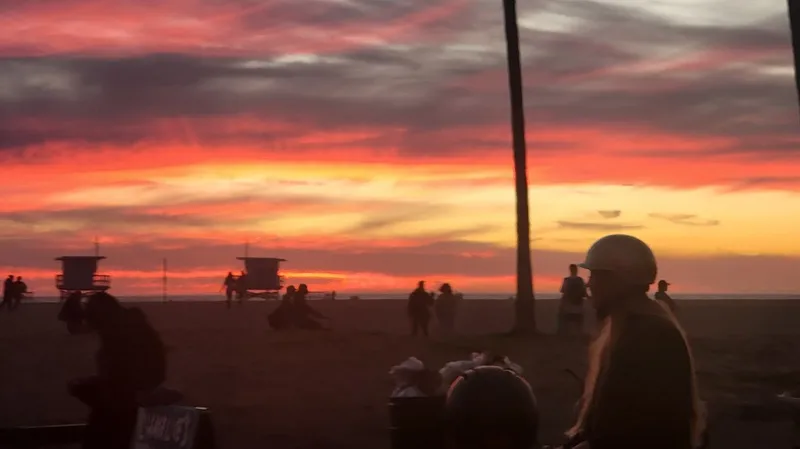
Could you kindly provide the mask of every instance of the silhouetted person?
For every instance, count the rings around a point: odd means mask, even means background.
[[[615,448],[686,449],[696,447],[702,437],[704,412],[698,398],[693,362],[687,339],[673,315],[650,299],[646,293],[658,274],[656,260],[650,248],[638,238],[625,235],[609,235],[592,244],[581,267],[589,270],[593,307],[602,310],[606,318],[596,339],[590,347],[589,366],[577,423],[570,431],[574,444],[582,443],[592,449]]]
[[[248,276],[245,271],[241,271],[240,275],[236,281],[236,288],[237,298],[241,306],[247,294],[248,288]]]
[[[70,334],[78,334],[85,331],[84,314],[82,303],[83,295],[82,291],[72,291],[66,298],[59,313],[58,318],[60,321],[64,321]]]
[[[236,290],[236,286],[237,282],[232,272],[229,272],[225,278],[223,282],[223,288],[225,289],[226,299],[226,304],[228,309],[230,309],[232,302],[233,296]]]
[[[673,299],[667,294],[668,286],[670,285],[667,281],[662,279],[658,283],[658,291],[654,295],[654,299],[660,302],[668,307],[670,311],[674,313],[676,310],[676,305]]]
[[[288,286],[278,307],[268,315],[268,322],[271,327],[276,330],[284,330],[293,326],[293,299],[297,289],[292,285]]]
[[[419,281],[418,286],[410,295],[407,307],[407,312],[411,321],[412,331],[412,335],[416,336],[420,329],[425,336],[429,335],[428,329],[430,318],[430,307],[433,303],[434,299],[425,289],[425,285],[424,281]]]
[[[440,295],[435,299],[434,310],[438,322],[443,331],[452,332],[454,328],[457,302],[457,300],[449,283],[444,283],[440,289]]]
[[[21,276],[18,276],[16,280],[13,284],[13,288],[12,303],[10,307],[12,310],[17,308],[20,304],[25,294],[28,293],[27,284],[23,280]]]
[[[321,330],[325,328],[322,324],[315,320],[315,318],[326,319],[324,315],[311,307],[307,301],[307,296],[309,292],[306,284],[300,284],[293,298],[292,310],[293,322],[294,326],[300,329],[313,330]]]
[[[14,294],[14,275],[8,275],[4,282],[3,287],[3,298],[0,304],[0,308],[7,306],[11,311]]]
[[[83,332],[96,332],[100,340],[100,347],[96,355],[97,375],[73,381],[69,384],[69,392],[87,405],[91,409],[84,438],[83,449],[126,449],[130,446],[131,436],[136,421],[139,399],[161,385],[165,378],[166,370],[165,348],[160,337],[150,324],[142,311],[136,308],[126,309],[112,296],[103,292],[94,294],[89,298],[82,315]]]
[[[584,324],[584,300],[587,296],[587,289],[583,279],[577,273],[579,268],[574,263],[569,266],[570,276],[564,278],[560,291],[561,297],[559,308],[558,334],[582,333]]]

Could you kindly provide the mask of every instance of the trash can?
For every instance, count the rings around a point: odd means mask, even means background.
[[[430,397],[394,397],[390,399],[389,405],[391,449],[408,449],[439,448],[444,447],[444,441],[442,417],[445,401],[445,396],[434,396]]]

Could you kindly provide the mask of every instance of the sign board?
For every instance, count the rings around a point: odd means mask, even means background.
[[[133,436],[131,449],[192,449],[197,435],[201,411],[193,407],[171,406],[163,407],[148,407],[139,409],[136,426]]]

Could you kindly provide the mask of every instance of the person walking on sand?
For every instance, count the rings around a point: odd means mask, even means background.
[[[662,304],[668,308],[672,313],[676,313],[676,305],[673,299],[667,294],[668,286],[670,285],[667,281],[662,279],[658,283],[658,291],[654,295],[654,299]]]
[[[0,309],[6,305],[11,311],[14,293],[14,276],[10,274],[5,280],[3,286],[3,298],[1,303],[0,301]]]
[[[561,295],[558,316],[558,334],[565,335],[575,333],[579,334],[583,332],[584,322],[584,301],[587,297],[587,289],[583,279],[578,274],[578,266],[572,263],[569,267],[570,276],[564,278],[560,291]]]
[[[455,322],[456,306],[456,298],[449,283],[444,283],[440,288],[440,295],[436,299],[434,305],[434,309],[437,320],[442,330],[448,333],[453,331]]]
[[[606,317],[602,328],[589,348],[589,365],[576,423],[567,433],[571,440],[565,447],[577,449],[620,448],[687,449],[700,446],[704,435],[704,409],[699,400],[693,360],[688,342],[683,331],[672,314],[649,298],[647,292],[656,279],[657,267],[655,256],[647,244],[634,237],[626,235],[610,235],[600,239],[591,246],[581,267],[590,270],[589,287],[592,293],[592,305]]]
[[[229,310],[231,307],[233,296],[236,290],[236,286],[237,282],[232,272],[229,272],[223,282],[223,286],[221,287],[225,289],[226,299],[226,305]]]
[[[18,308],[22,300],[26,293],[28,293],[27,284],[23,280],[21,276],[18,276],[16,280],[13,284],[13,288],[12,303],[9,308],[12,310]]]
[[[428,329],[430,318],[430,308],[433,304],[434,299],[425,289],[425,281],[418,281],[418,287],[410,294],[407,308],[407,312],[411,321],[412,331],[412,335],[416,336],[420,330],[423,334],[426,338],[429,334]]]
[[[235,288],[237,299],[240,305],[242,305],[247,294],[248,290],[248,276],[245,271],[241,271],[240,276],[236,279]]]

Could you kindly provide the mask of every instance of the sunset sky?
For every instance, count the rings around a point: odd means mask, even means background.
[[[116,294],[144,294],[161,291],[161,259],[169,259],[171,293],[215,293],[226,271],[242,269],[236,259],[250,240],[250,255],[282,257],[291,283],[308,282],[312,290],[335,289],[342,292],[410,290],[417,280],[448,281],[465,293],[514,291],[515,231],[513,175],[501,0],[0,0],[0,155],[4,168],[0,224],[0,268],[24,276],[38,297],[55,295],[56,256],[90,254],[97,235]],[[526,100],[535,290],[555,292],[568,264],[579,260],[592,241],[606,233],[630,233],[650,242],[660,262],[660,275],[672,281],[675,292],[796,293],[800,290],[800,131],[785,0],[520,0],[519,15]]]

